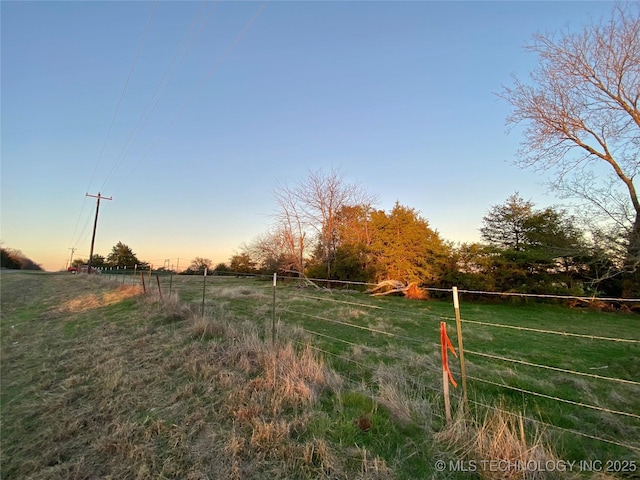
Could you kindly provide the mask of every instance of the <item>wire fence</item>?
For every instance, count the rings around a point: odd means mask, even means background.
[[[464,337],[467,373],[464,380],[469,386],[468,401],[457,388],[453,400],[460,409],[466,400],[480,413],[492,410],[519,416],[570,443],[578,438],[618,448],[618,455],[640,455],[640,316],[629,313],[610,313],[552,305],[548,301],[591,300],[587,297],[577,297],[470,291],[461,290],[462,300],[467,294],[473,301],[460,301],[460,332]],[[372,297],[361,292],[373,284],[331,281],[330,285],[324,280],[273,277],[232,273],[206,277],[147,271],[107,273],[115,282],[142,284],[147,288],[174,295],[187,302],[200,303],[203,314],[221,303],[239,319],[259,320],[274,328],[265,328],[265,335],[285,335],[322,353],[346,379],[354,384],[373,383],[376,371],[383,365],[397,365],[418,391],[429,391],[438,405],[442,396],[440,346],[437,329],[443,321],[456,337],[454,306],[447,300],[415,301],[394,297]],[[520,297],[541,302],[516,305],[486,300],[498,295]],[[459,379],[465,370],[464,364],[452,364],[453,375]],[[637,304],[640,299],[607,299],[620,304]],[[452,296],[453,289],[427,289]],[[603,450],[607,448],[588,445],[589,449]],[[444,421],[444,415],[432,413]]]

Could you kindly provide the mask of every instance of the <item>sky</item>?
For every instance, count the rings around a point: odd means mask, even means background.
[[[64,269],[71,257],[88,257],[97,200],[86,193],[113,198],[101,201],[94,253],[106,256],[119,240],[131,247],[140,260],[159,266],[185,267],[197,256],[224,263],[255,237],[268,230],[277,207],[272,192],[278,181],[295,184],[313,171],[339,169],[347,183],[357,183],[378,198],[377,208],[390,210],[396,201],[417,210],[444,239],[457,243],[479,241],[482,218],[492,205],[501,204],[516,191],[540,208],[562,203],[547,191],[543,174],[515,166],[523,128],[507,129],[508,103],[497,95],[514,75],[526,80],[538,59],[523,48],[535,34],[574,31],[611,13],[611,2],[306,1],[138,2],[102,1],[3,2],[1,8],[0,240],[3,247],[17,249],[49,271]]]

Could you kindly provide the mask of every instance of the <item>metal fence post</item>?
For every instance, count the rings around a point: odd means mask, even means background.
[[[201,313],[204,318],[205,297],[206,287],[207,272],[207,270],[206,266],[204,270],[203,281],[203,289],[202,302]]]
[[[272,344],[275,345],[276,341],[276,292],[277,278],[277,274],[278,273],[274,272],[273,277],[273,291],[272,314]]]
[[[461,371],[463,395],[463,400],[465,411],[468,407],[468,401],[466,377],[466,371],[465,367],[463,343],[461,320],[459,303],[458,290],[455,285],[452,289],[453,299],[456,321],[458,342],[460,367]]]
[[[162,302],[163,298],[160,284],[159,275],[160,274],[156,274],[157,285],[160,299]]]
[[[142,271],[141,273],[141,277],[143,289],[143,292],[146,293],[146,286],[144,277],[144,273]]]

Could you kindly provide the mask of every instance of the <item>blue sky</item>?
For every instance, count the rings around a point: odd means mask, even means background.
[[[223,262],[269,226],[276,205],[270,193],[277,180],[300,181],[312,170],[340,168],[348,182],[357,182],[380,199],[377,208],[390,209],[396,201],[417,209],[445,239],[457,242],[478,240],[482,217],[492,205],[501,203],[516,191],[540,207],[562,202],[547,193],[541,174],[513,166],[522,131],[506,132],[507,103],[496,96],[514,73],[525,79],[537,60],[522,48],[534,34],[576,29],[611,12],[611,2],[431,2],[427,1],[287,2],[1,2],[2,39],[1,128],[1,239],[4,247],[17,248],[49,270],[63,269],[73,246],[77,256],[88,257],[95,199],[85,197],[86,192],[114,197],[101,205],[95,252],[105,256],[119,240],[130,246],[139,258],[161,266],[166,258],[185,267],[196,255]]]

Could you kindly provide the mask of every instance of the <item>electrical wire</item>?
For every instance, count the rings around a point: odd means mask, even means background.
[[[117,117],[130,80],[134,70],[143,45],[158,7],[159,0],[156,0],[150,16],[137,49],[128,74],[121,92],[121,94],[104,141],[91,177],[87,190],[89,191],[100,163],[104,154],[105,149]]]
[[[217,6],[218,0],[215,1],[212,8],[201,23],[199,20],[206,8],[208,2],[204,1],[193,19],[155,89],[140,117],[137,123],[131,132],[123,148],[105,179],[101,188],[103,191],[108,186],[115,173],[121,166],[130,150],[144,128],[169,87],[192,48],[195,40],[199,35]],[[188,45],[181,57],[179,62],[174,69],[173,66],[180,53],[187,41],[189,41]],[[173,71],[169,79],[165,81],[173,67]]]
[[[267,6],[266,0],[254,15],[253,15],[230,45],[218,59],[202,81],[198,85],[172,119],[165,127],[148,149],[138,160],[133,166],[129,172],[122,181],[121,185],[125,183],[142,162],[147,158],[157,145],[165,136],[168,131],[178,119],[200,91],[209,80],[216,72],[219,68],[221,64],[244,36],[255,21]]]
[[[110,137],[132,74],[135,68],[140,53],[158,6],[160,0],[156,0],[153,8],[144,30],[129,70],[129,72],[124,84],[114,113],[104,141],[96,162],[86,190],[89,193],[105,151],[107,143]],[[86,204],[86,197],[85,195],[72,236],[72,247],[76,247],[80,242],[86,226],[78,237],[77,242],[75,235]]]

